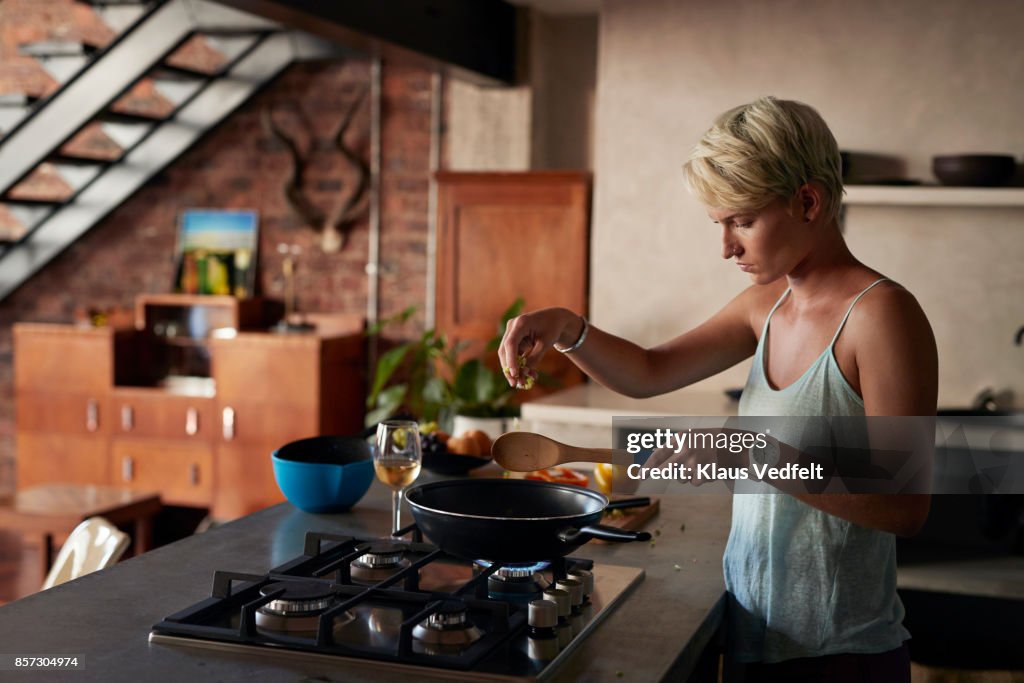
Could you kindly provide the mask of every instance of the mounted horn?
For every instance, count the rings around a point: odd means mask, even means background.
[[[339,251],[344,245],[357,217],[365,210],[368,196],[369,180],[369,169],[367,163],[345,144],[344,137],[369,89],[363,88],[346,111],[336,131],[332,137],[334,145],[349,164],[354,168],[356,176],[353,191],[342,194],[338,202],[329,213],[322,212],[307,196],[305,188],[305,176],[308,160],[304,159],[297,143],[276,123],[273,105],[263,108],[262,117],[265,130],[281,142],[289,151],[293,164],[292,172],[285,184],[284,193],[289,204],[305,223],[321,234],[321,246],[325,252],[332,253]]]

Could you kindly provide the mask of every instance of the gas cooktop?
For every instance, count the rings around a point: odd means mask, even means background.
[[[413,538],[366,539],[314,532],[307,534],[303,555],[261,576],[215,571],[211,597],[169,616],[153,626],[149,639],[154,643],[337,662],[353,662],[392,670],[469,680],[546,680],[610,611],[644,578],[643,569],[599,564],[573,557],[529,564],[498,564],[458,559],[423,541],[414,525],[402,531]]]

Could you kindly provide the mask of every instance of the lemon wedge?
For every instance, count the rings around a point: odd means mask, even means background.
[[[615,470],[613,465],[609,463],[598,463],[594,469],[594,481],[599,491],[606,495],[610,495],[612,492]]]

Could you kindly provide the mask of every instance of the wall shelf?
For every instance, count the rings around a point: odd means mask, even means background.
[[[845,185],[844,205],[934,206],[939,207],[966,206],[989,207],[1024,207],[1024,188],[1019,187],[1005,188],[992,188],[924,186]]]

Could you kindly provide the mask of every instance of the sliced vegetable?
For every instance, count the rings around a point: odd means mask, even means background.
[[[589,478],[584,474],[566,467],[560,466],[549,468],[528,473],[526,479],[556,483],[576,485],[586,487],[589,485]]]
[[[526,381],[518,380],[516,386],[517,389],[528,390],[534,386],[535,378],[525,371]],[[520,370],[525,370],[527,366],[526,355],[522,353],[522,355],[517,356],[517,365]],[[504,368],[504,373],[507,378],[511,376],[511,368]]]

